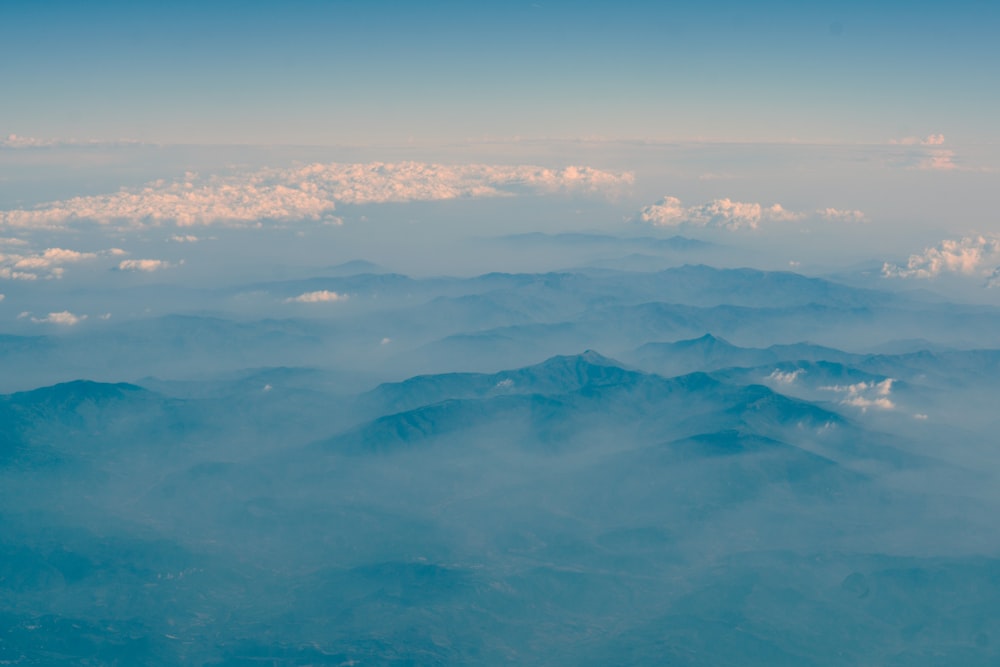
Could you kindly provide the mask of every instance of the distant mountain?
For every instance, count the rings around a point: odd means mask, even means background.
[[[712,247],[713,243],[677,235],[665,238],[653,237],[623,237],[600,234],[576,233],[565,233],[551,234],[534,232],[498,237],[498,241],[514,245],[523,246],[620,247],[640,247],[650,249],[677,251],[703,250]]]
[[[370,261],[357,259],[327,267],[323,272],[338,276],[349,276],[363,274],[370,274],[391,273],[382,267]]]
[[[874,440],[839,414],[826,408],[779,394],[761,384],[726,382],[700,372],[671,378],[630,370],[590,350],[580,355],[555,357],[534,366],[491,374],[458,373],[416,377],[404,382],[383,385],[357,399],[360,414],[382,415],[321,443],[321,450],[333,453],[391,452],[466,433],[465,440],[491,442],[500,437],[547,447],[558,442],[560,447],[592,447],[595,436],[624,444],[687,437],[709,430],[722,428],[766,438],[791,438],[802,447],[845,462],[855,456],[901,463],[908,459],[888,447],[873,447],[861,455],[862,443]]]

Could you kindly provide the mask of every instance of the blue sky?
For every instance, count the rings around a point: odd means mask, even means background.
[[[232,3],[4,2],[0,8],[0,133],[49,138],[122,139],[174,143],[381,144],[411,141],[439,143],[491,137],[683,140],[884,142],[896,137],[943,133],[954,143],[992,143],[1000,140],[994,121],[1000,111],[1000,90],[992,83],[1000,56],[997,3],[864,3],[424,2],[236,2]]]

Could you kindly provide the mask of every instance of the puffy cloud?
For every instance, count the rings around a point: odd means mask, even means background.
[[[47,278],[58,278],[62,276],[65,264],[75,263],[98,258],[99,253],[81,252],[60,248],[49,248],[39,253],[21,253],[0,254],[0,279],[23,280],[35,280],[42,277]]]
[[[715,227],[733,230],[745,228],[756,229],[761,221],[787,221],[800,219],[799,215],[786,210],[779,203],[766,208],[758,203],[733,202],[730,198],[717,199],[705,204],[693,206],[683,206],[680,200],[672,196],[668,196],[655,203],[645,207],[639,212],[638,219],[657,226],[675,226],[686,225],[704,227]]]
[[[995,264],[1000,261],[1000,239],[981,235],[954,240],[944,240],[936,246],[925,249],[923,253],[911,255],[904,268],[887,262],[883,266],[882,272],[885,277],[924,278],[931,278],[944,273],[958,273],[968,275],[982,274],[985,263]]]
[[[80,252],[67,249],[57,248],[50,248],[45,250],[39,255],[31,255],[22,257],[14,263],[14,267],[20,269],[46,269],[62,264],[97,258],[97,254]]]
[[[43,318],[31,317],[31,321],[35,323],[48,323],[63,326],[73,326],[82,321],[87,319],[87,315],[76,315],[68,311],[52,312]],[[22,313],[20,317],[30,316],[26,313]]]
[[[844,210],[833,208],[817,209],[817,215],[826,220],[838,222],[859,223],[867,221],[867,218],[863,212],[859,210]]]
[[[841,393],[846,395],[840,402],[842,404],[860,408],[863,412],[870,408],[876,408],[886,410],[894,409],[895,405],[890,396],[895,379],[887,378],[878,382],[863,382],[847,385],[837,385],[820,387],[820,389]]]
[[[333,302],[346,300],[348,296],[344,294],[340,294],[336,292],[324,290],[310,292],[304,293],[298,296],[289,298],[285,300],[288,303],[312,303]]]
[[[159,270],[173,267],[174,265],[166,261],[157,259],[130,259],[126,260],[122,260],[117,267],[121,271],[153,272]]]
[[[802,220],[808,217],[807,213],[791,211],[776,203],[768,206],[759,203],[734,201],[728,198],[714,200],[704,204],[686,207],[677,197],[667,196],[655,203],[645,207],[636,215],[635,220],[659,226],[684,226],[711,227],[731,230],[746,229],[757,229],[763,222],[793,222]],[[866,220],[862,211],[826,208],[815,211],[817,216],[829,221],[845,221],[856,222]]]
[[[0,302],[2,302],[5,298],[5,294],[0,293]]]
[[[333,213],[338,204],[361,204],[507,196],[526,191],[536,193],[574,192],[591,193],[612,192],[633,182],[632,173],[616,174],[578,165],[556,170],[537,166],[447,165],[412,162],[392,163],[375,162],[358,164],[320,163],[284,169],[265,169],[233,175],[202,178],[192,172],[176,182],[156,181],[139,189],[51,202],[34,208],[0,211],[0,226],[19,228],[57,228],[79,221],[93,221],[101,224],[146,225],[176,224],[183,227],[223,224],[238,226],[257,225],[266,220],[282,221],[305,220],[340,223]]]
[[[791,384],[795,382],[800,375],[804,374],[804,369],[798,369],[788,372],[783,372],[779,369],[775,369],[768,377],[767,379],[783,384]]]

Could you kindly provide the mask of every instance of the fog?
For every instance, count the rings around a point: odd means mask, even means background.
[[[475,170],[418,166],[363,169],[393,183],[345,182],[338,166],[301,192],[337,184],[329,201],[291,202],[263,167],[373,160],[360,149],[39,148],[1,163],[0,294],[0,659],[11,664],[357,664],[994,665],[1000,655],[998,419],[993,405],[1000,389],[1000,306],[990,285],[1000,247],[971,228],[941,230],[941,211],[914,201],[931,197],[918,178],[886,178],[887,196],[920,193],[894,211],[865,191],[866,170],[908,158],[903,147],[837,148],[818,156],[816,147],[662,146],[477,146]],[[178,224],[180,184],[217,196],[230,217]],[[252,173],[255,193],[299,212],[244,220],[231,174]],[[777,174],[797,173],[805,164],[821,171],[756,195]],[[471,148],[453,147],[420,158],[454,166]],[[382,161],[415,159],[415,148],[383,150]],[[24,164],[63,164],[46,180]],[[667,217],[650,222],[641,213],[659,200]],[[581,159],[603,172],[560,171]],[[909,215],[921,216],[907,235],[898,232]],[[818,187],[829,171],[838,187]]]

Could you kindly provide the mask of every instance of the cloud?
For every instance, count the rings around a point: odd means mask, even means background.
[[[844,210],[833,208],[817,209],[817,215],[825,220],[837,222],[858,223],[867,222],[867,217],[861,210]]]
[[[715,228],[731,230],[748,229],[758,229],[762,223],[785,222],[797,222],[810,216],[806,213],[788,210],[778,203],[769,206],[752,202],[740,202],[725,198],[694,206],[684,206],[678,197],[667,196],[657,202],[641,209],[634,219],[657,226],[673,227],[684,226]],[[815,215],[828,221],[857,222],[867,219],[861,211],[826,208],[815,211]]]
[[[180,243],[195,243],[200,241],[199,237],[192,235],[173,235],[169,240]]]
[[[805,373],[804,369],[799,369],[789,372],[783,372],[779,369],[775,369],[768,377],[767,379],[784,384],[793,384],[799,376]]]
[[[949,171],[962,168],[955,161],[956,154],[953,150],[941,147],[945,145],[946,140],[943,134],[930,134],[923,138],[911,136],[889,141],[890,144],[902,146],[913,147],[905,154],[894,157],[893,162],[912,169],[936,171]]]
[[[109,141],[99,140],[61,139],[27,137],[14,134],[10,134],[4,138],[0,138],[0,149],[20,149],[66,147],[101,147],[124,146],[137,146],[143,144],[138,141],[123,139]]]
[[[923,158],[919,160],[915,166],[916,169],[925,170],[943,170],[945,171],[958,169],[959,165],[954,162],[955,153],[951,150],[947,149],[930,150]]]
[[[945,144],[945,138],[942,133],[928,135],[922,138],[920,137],[910,136],[899,139],[890,140],[889,144],[904,145],[939,146]]]
[[[923,253],[911,255],[904,268],[887,262],[883,265],[882,274],[886,277],[919,278],[932,278],[944,273],[957,273],[967,275],[983,273],[984,265],[988,263],[994,265],[1000,261],[1000,239],[981,235],[954,240],[944,240],[936,246],[925,249]]]
[[[511,196],[521,193],[612,193],[633,182],[632,173],[617,174],[579,165],[556,169],[535,166],[449,165],[412,162],[390,163],[375,162],[358,164],[320,163],[284,169],[264,169],[227,176],[200,177],[192,172],[174,183],[160,180],[138,189],[50,202],[33,208],[0,211],[0,226],[14,228],[58,228],[81,221],[90,221],[105,225],[142,226],[172,224],[183,227],[223,224],[234,226],[258,226],[263,221],[317,221],[340,223],[333,213],[338,205],[425,201]]]
[[[5,298],[5,294],[0,293],[0,302],[2,302]]]
[[[122,271],[152,272],[168,268],[172,268],[175,266],[167,261],[156,259],[129,259],[119,262],[118,269]]]
[[[76,315],[68,311],[52,312],[43,318],[31,317],[31,321],[35,323],[48,323],[63,326],[73,326],[82,321],[87,319],[87,315]],[[19,317],[25,317],[31,315],[27,313],[22,313]]]
[[[747,228],[757,229],[761,221],[788,221],[800,219],[799,215],[785,210],[779,203],[766,208],[758,203],[735,202],[728,198],[714,200],[705,204],[693,206],[683,206],[680,199],[672,196],[667,196],[655,203],[645,207],[638,214],[638,220],[658,226],[678,226],[685,225],[703,227],[710,227],[734,230]]]
[[[61,278],[64,272],[63,265],[97,259],[100,253],[82,252],[60,248],[49,248],[39,253],[0,253],[0,279],[19,280],[35,280],[41,278]]]
[[[326,290],[316,291],[304,293],[296,297],[288,298],[284,302],[289,303],[295,302],[300,303],[312,303],[333,302],[346,300],[349,296]]]
[[[1000,287],[1000,266],[997,266],[989,276],[986,281],[985,286],[989,288],[995,288]]]
[[[849,385],[837,385],[820,387],[820,389],[846,394],[845,398],[840,401],[841,404],[860,408],[864,413],[869,408],[874,408],[886,410],[895,409],[895,404],[890,398],[892,386],[895,380],[890,377],[878,382],[861,382]]]

